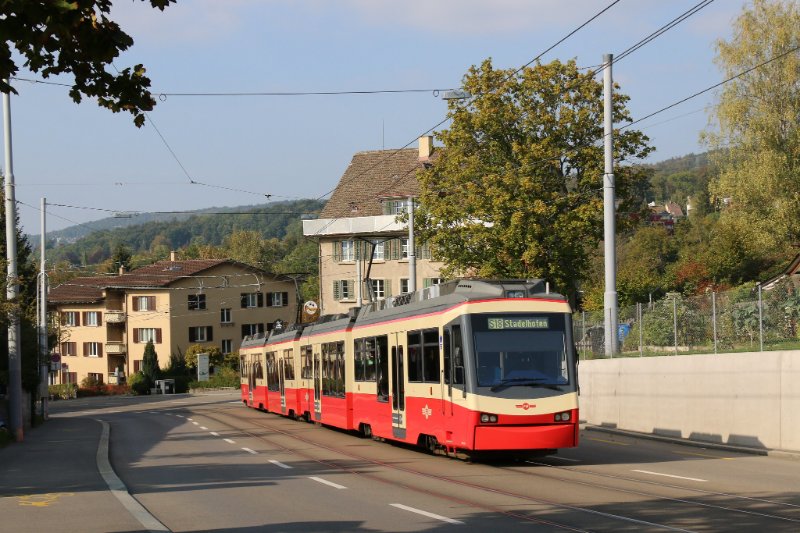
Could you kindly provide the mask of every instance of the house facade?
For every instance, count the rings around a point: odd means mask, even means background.
[[[356,153],[318,219],[303,221],[304,236],[316,239],[319,245],[320,310],[324,314],[346,313],[350,308],[409,292],[412,261],[408,225],[398,221],[398,215],[403,215],[419,192],[416,173],[432,163],[435,157],[431,136],[421,137],[418,149],[368,151]],[[441,282],[440,271],[442,264],[433,258],[427,246],[416,242],[414,248],[415,279],[417,289]]]
[[[271,330],[277,320],[292,322],[296,320],[298,307],[294,281],[230,260],[176,260],[173,253],[172,259],[117,275],[77,278],[51,289],[48,298],[51,315],[58,325],[59,339],[51,352],[60,355],[61,371],[55,381],[77,383],[90,376],[106,383],[117,383],[140,369],[146,343],[153,340],[160,367],[167,367],[171,353],[181,355],[193,344],[217,346],[224,353],[237,353],[242,340],[247,335]]]

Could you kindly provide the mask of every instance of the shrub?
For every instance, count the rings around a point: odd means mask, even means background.
[[[141,371],[139,371],[131,375],[128,381],[128,385],[130,389],[134,394],[141,395],[145,395],[150,393],[150,387],[147,381],[147,379]]]
[[[130,387],[127,385],[106,385],[103,392],[106,395],[126,395],[131,393]]]
[[[189,389],[201,389],[227,387],[240,388],[241,381],[238,372],[230,368],[223,367],[218,370],[216,374],[207,381],[202,382],[192,381],[189,385]]]
[[[142,363],[142,372],[147,381],[148,387],[155,387],[155,382],[159,377],[160,372],[157,355],[152,341],[148,341],[145,347]]]
[[[80,383],[81,388],[93,388],[104,385],[102,381],[91,375],[87,375]]]
[[[59,399],[71,399],[77,397],[77,388],[76,384],[69,383],[67,384],[48,385],[48,391],[49,397],[54,400]]]

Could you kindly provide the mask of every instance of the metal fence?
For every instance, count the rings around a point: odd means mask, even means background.
[[[787,281],[764,291],[760,285],[752,289],[744,288],[723,292],[710,292],[701,296],[686,297],[677,293],[670,293],[663,300],[619,308],[618,323],[619,357],[699,353],[719,353],[792,349],[800,348],[798,325],[800,321],[800,296],[797,289]],[[574,315],[574,333],[581,359],[605,358],[603,311],[595,312],[579,312]]]

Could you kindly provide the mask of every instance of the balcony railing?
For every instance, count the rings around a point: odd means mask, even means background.
[[[118,342],[105,343],[105,350],[108,355],[126,355],[126,348],[124,343]]]
[[[105,310],[105,319],[106,323],[111,324],[117,324],[124,323],[126,319],[125,312],[118,310]]]

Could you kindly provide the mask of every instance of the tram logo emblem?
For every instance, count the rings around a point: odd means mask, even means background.
[[[537,406],[534,404],[530,404],[526,402],[523,402],[525,403],[515,405],[516,408],[520,408],[526,411],[532,408],[534,408]]]
[[[427,420],[432,413],[432,411],[427,404],[422,408],[422,414],[425,418]]]

